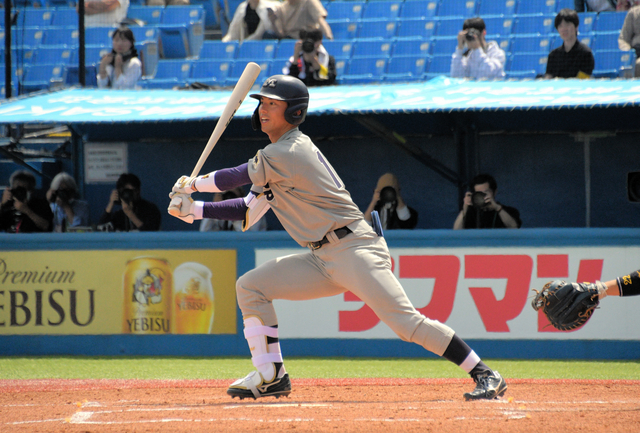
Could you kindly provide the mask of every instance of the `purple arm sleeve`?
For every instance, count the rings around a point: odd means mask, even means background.
[[[209,218],[235,221],[236,220],[244,220],[248,207],[243,198],[236,198],[215,202],[205,202],[203,209],[203,218]]]
[[[252,183],[248,171],[248,162],[233,168],[217,170],[215,174],[215,184],[221,191],[225,191],[233,189],[237,187]]]

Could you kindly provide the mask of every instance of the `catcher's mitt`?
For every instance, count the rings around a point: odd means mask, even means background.
[[[542,308],[543,311],[552,325],[556,328],[563,331],[574,330],[584,325],[591,317],[595,308],[599,305],[599,292],[606,289],[605,285],[599,281],[594,284],[588,283],[570,283],[559,280],[555,280],[546,284],[541,291],[534,290],[536,294],[532,302],[532,306],[536,311]]]

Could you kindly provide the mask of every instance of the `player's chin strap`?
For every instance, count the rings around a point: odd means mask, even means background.
[[[278,336],[278,329],[270,326],[265,326],[260,318],[256,316],[251,316],[244,319],[244,334],[251,351],[253,364],[261,375],[265,382],[271,382],[276,378],[278,373],[276,363],[282,366],[283,360],[280,345],[277,340]],[[269,343],[268,337],[271,337],[275,342]]]

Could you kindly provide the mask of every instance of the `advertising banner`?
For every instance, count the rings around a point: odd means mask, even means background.
[[[51,335],[140,334],[236,334],[236,302],[235,291],[236,269],[236,250],[230,250],[91,250],[87,251],[33,251],[0,253],[0,335],[31,334]]]
[[[545,316],[530,306],[535,293],[532,289],[541,289],[546,282],[556,279],[584,282],[607,281],[640,268],[640,247],[580,247],[468,248],[391,248],[393,270],[416,309],[429,318],[437,320],[450,326],[465,339],[557,339],[638,340],[640,321],[637,312],[639,299],[614,297],[604,298],[591,320],[581,329],[570,332],[560,332],[549,325]],[[346,292],[340,296],[306,301],[274,301],[279,321],[279,331],[282,338],[348,338],[388,339],[397,337],[376,315],[371,309],[352,293]],[[256,250],[256,264],[259,265],[273,258],[300,252],[300,250],[283,249],[279,250]]]

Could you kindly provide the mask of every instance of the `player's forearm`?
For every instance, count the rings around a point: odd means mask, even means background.
[[[464,228],[464,219],[465,215],[464,210],[461,210],[458,215],[454,223],[453,229],[455,230],[459,230]]]
[[[215,202],[196,202],[196,208],[195,215],[196,219],[207,218],[235,221],[244,219],[248,208],[244,198],[236,198]],[[200,215],[199,207],[202,209],[202,214]]]
[[[248,171],[248,163],[245,163],[240,166],[218,170],[207,175],[198,177],[194,183],[195,189],[199,192],[219,192],[231,190],[237,187],[252,183]]]

